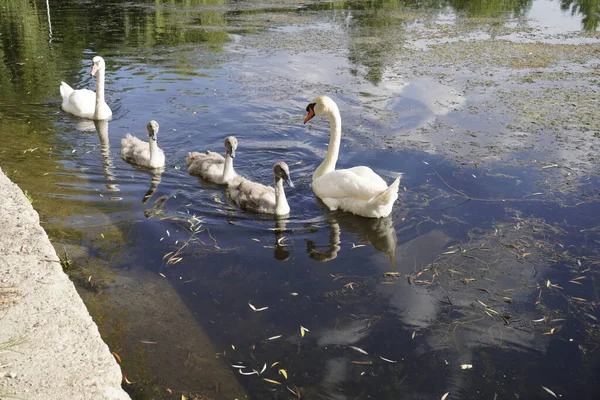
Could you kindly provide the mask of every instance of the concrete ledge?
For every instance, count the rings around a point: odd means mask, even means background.
[[[9,395],[24,399],[130,399],[121,387],[122,376],[120,368],[101,337],[97,328],[75,288],[60,266],[58,257],[45,232],[39,223],[39,217],[19,187],[10,181],[0,169],[0,299],[9,297],[17,300],[0,309],[0,396]],[[2,351],[3,344],[16,343]]]

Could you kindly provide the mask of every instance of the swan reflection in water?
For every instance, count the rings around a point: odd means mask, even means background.
[[[108,121],[104,120],[99,121],[93,121],[94,127],[98,135],[100,146],[100,152],[103,159],[103,172],[105,177],[108,182],[113,182],[117,179],[114,173],[114,165],[111,156],[108,129]],[[117,184],[111,183],[107,183],[105,186],[108,191],[114,191],[112,192],[120,191]]]
[[[318,261],[325,262],[335,259],[341,249],[341,234],[342,230],[356,233],[361,242],[368,242],[376,249],[385,253],[388,257],[392,266],[396,266],[396,256],[397,236],[391,215],[383,218],[366,218],[343,212],[334,212],[325,216],[329,231],[329,242],[326,246],[316,244],[311,240],[306,241],[306,247],[310,257]],[[326,248],[326,250],[317,250],[320,248]]]
[[[156,191],[160,183],[162,178],[162,174],[164,171],[164,167],[162,168],[152,169],[151,171],[152,175],[150,188],[148,190],[145,194],[142,200],[142,203],[145,204],[152,196]]]

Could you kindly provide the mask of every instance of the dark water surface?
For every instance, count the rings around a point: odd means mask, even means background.
[[[430,35],[431,26],[446,26],[473,40],[497,28],[522,39],[541,31],[580,43],[597,40],[597,1],[351,1],[347,2],[255,1],[42,1],[4,0],[0,6],[0,166],[30,197],[57,250],[75,262],[70,272],[111,350],[119,353],[132,398],[234,398],[227,389],[239,385],[250,399],[438,399],[449,392],[448,399],[560,398],[593,399],[600,395],[599,383],[598,241],[600,184],[596,166],[584,169],[554,163],[557,153],[502,137],[511,116],[496,110],[476,112],[485,84],[475,91],[459,89],[439,72],[454,71],[454,66],[398,66],[409,50],[454,37]],[[368,164],[390,183],[397,172],[404,172],[400,197],[390,217],[374,221],[326,209],[312,195],[310,176],[325,154],[329,129],[321,118],[302,126],[305,105],[320,93],[332,96],[340,107],[345,126],[339,168]],[[231,134],[239,139],[235,170],[257,181],[271,183],[273,163],[287,161],[296,187],[286,191],[293,214],[284,221],[240,211],[228,200],[223,189],[186,174],[185,157],[188,151],[222,150],[222,139]],[[62,79],[77,88],[94,86],[88,73],[92,56],[102,54],[107,64],[107,100],[115,114],[110,122],[85,121],[60,111],[59,83]],[[119,159],[120,139],[128,133],[144,137],[146,123],[153,118],[160,123],[159,144],[168,158],[163,174],[132,167]],[[439,126],[463,126],[465,135],[435,138]],[[198,359],[210,359],[228,373],[213,379]],[[489,152],[453,158],[465,142]],[[457,68],[455,81],[490,78]],[[398,145],[393,138],[407,136],[433,147]],[[195,344],[209,351],[192,350],[199,326],[211,340]],[[492,138],[478,133],[487,130],[499,133]],[[158,294],[172,291],[169,302]]]

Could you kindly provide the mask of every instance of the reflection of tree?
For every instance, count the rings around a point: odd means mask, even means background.
[[[465,13],[469,17],[488,18],[492,18],[505,16],[510,13],[514,17],[518,17],[523,15],[527,12],[531,5],[532,0],[448,0],[449,5],[456,11]]]
[[[170,0],[146,0],[149,6],[126,7],[119,3],[106,4],[103,0],[95,0],[88,2],[75,2],[64,0],[49,1],[52,18],[53,42],[48,42],[49,22],[45,3],[26,0],[2,0],[3,9],[0,15],[0,97],[13,103],[45,102],[50,98],[58,97],[58,85],[62,79],[77,84],[76,77],[81,69],[82,61],[91,57],[88,50],[102,54],[114,53],[117,49],[125,54],[139,54],[139,48],[154,48],[160,46],[176,46],[184,44],[207,44],[219,51],[221,45],[229,40],[225,27],[227,23],[224,9],[213,7],[225,4],[225,0],[187,0],[183,3]]]
[[[585,31],[595,31],[598,27],[598,21],[600,17],[600,4],[599,0],[561,0],[561,9],[565,11],[570,10],[572,15],[578,13],[582,15],[582,25]]]

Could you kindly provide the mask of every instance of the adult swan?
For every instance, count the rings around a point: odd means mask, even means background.
[[[377,218],[388,216],[391,212],[393,204],[398,197],[398,189],[402,174],[399,174],[395,181],[388,187],[386,182],[368,167],[364,166],[359,166],[347,169],[335,169],[339,153],[341,137],[341,119],[338,107],[332,99],[326,96],[320,96],[306,107],[307,114],[304,120],[304,124],[317,115],[326,114],[330,121],[330,138],[328,150],[324,160],[312,175],[312,188],[314,192],[325,204],[331,211],[339,209],[364,217]]]
[[[105,63],[102,57],[96,56],[92,59],[93,63],[90,74],[96,78],[96,92],[86,89],[81,89],[75,90],[65,82],[61,82],[60,91],[63,100],[62,105],[63,110],[74,115],[85,118],[95,120],[105,120],[110,119],[112,115],[112,111],[105,101],[104,93],[105,79]]]

